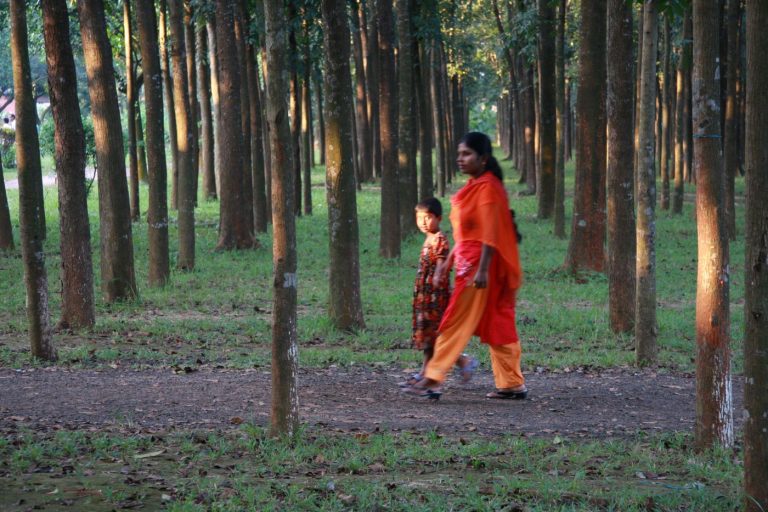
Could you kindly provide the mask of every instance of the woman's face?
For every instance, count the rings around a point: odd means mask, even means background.
[[[485,158],[480,156],[479,154],[464,143],[460,143],[458,147],[457,162],[459,168],[462,173],[467,174],[471,176],[476,177],[483,173],[485,169]]]

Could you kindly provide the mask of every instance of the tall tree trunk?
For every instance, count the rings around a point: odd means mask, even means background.
[[[319,149],[319,161],[320,165],[325,165],[326,160],[325,153],[325,124],[323,111],[324,103],[322,88],[322,86],[315,87],[315,101],[318,117],[316,125],[316,132]],[[313,66],[315,83],[320,84],[322,83],[322,73],[319,65]],[[365,90],[364,83],[363,81],[363,90]],[[356,15],[352,17],[356,19]]]
[[[5,251],[14,251],[13,231],[11,223],[10,214],[4,179],[0,179],[0,252]],[[0,158],[0,176],[2,176],[3,172],[2,162]]]
[[[684,79],[685,111],[684,116],[685,128],[684,133],[685,137],[684,150],[684,172],[685,180],[690,183],[695,181],[696,177],[693,168],[693,117],[692,92],[693,88],[692,81],[693,51],[693,35],[692,8],[689,3],[684,22],[684,29],[683,33],[684,45],[684,54],[683,59],[687,64],[685,70]]]
[[[440,197],[444,197],[446,193],[447,169],[445,165],[446,157],[446,148],[444,143],[446,136],[447,129],[445,125],[444,118],[441,114],[441,110],[443,103],[442,88],[440,85],[441,79],[439,71],[439,59],[438,55],[439,49],[439,42],[432,41],[430,52],[430,62],[429,60],[432,111],[433,123],[436,149],[437,149],[436,183],[437,193]]]
[[[146,146],[149,171],[149,190],[147,220],[147,234],[149,249],[149,261],[148,280],[150,286],[164,286],[168,281],[170,274],[168,213],[167,194],[167,171],[165,155],[165,148],[162,73],[158,41],[158,27],[154,4],[154,0],[136,0],[136,16],[142,59],[146,121]]]
[[[198,122],[200,118],[200,110],[198,101],[197,78],[195,36],[196,31],[193,19],[193,9],[191,0],[183,0],[182,6],[183,10],[183,29],[185,42],[188,92],[189,104],[189,148],[192,173],[191,181],[192,185],[192,196],[197,207],[197,199],[199,175],[199,152],[200,140],[198,126]]]
[[[325,100],[325,118],[328,128],[326,135],[326,189],[328,206],[329,242],[329,316],[336,328],[343,330],[355,330],[364,327],[363,313],[360,292],[359,265],[359,241],[353,156],[352,107],[348,99],[352,96],[349,62],[350,52],[350,37],[344,0],[323,0],[321,4],[324,29],[325,80],[323,84]]]
[[[556,90],[555,98],[556,108],[556,143],[555,176],[554,219],[554,233],[557,238],[562,239],[566,238],[565,225],[565,194],[564,190],[565,184],[564,172],[565,164],[565,125],[566,121],[565,108],[565,34],[566,0],[558,0],[557,29],[555,52]]]
[[[420,170],[419,193],[420,198],[430,197],[434,195],[433,163],[432,156],[433,143],[432,130],[432,105],[430,91],[430,77],[428,52],[427,48],[428,42],[425,38],[419,40],[418,66],[416,77],[417,84],[416,89],[418,97],[419,111],[419,163]]]
[[[202,176],[202,186],[203,198],[208,200],[217,198],[216,190],[213,123],[211,99],[211,89],[210,62],[207,58],[207,33],[206,24],[198,23],[196,30],[196,35],[198,50],[198,70],[197,74],[198,82],[198,90],[200,106],[201,135],[200,152],[200,169]]]
[[[746,198],[745,277],[744,386],[745,419],[744,424],[744,509],[748,512],[763,512],[768,509],[768,397],[765,391],[768,387],[768,268],[765,263],[768,249],[768,147],[765,143],[765,134],[768,129],[768,90],[764,87],[768,76],[768,33],[765,29],[768,23],[768,3],[761,0],[746,0],[746,123],[745,128]]]
[[[727,21],[726,93],[725,110],[724,139],[725,199],[724,208],[729,240],[736,240],[735,177],[739,168],[739,134],[738,83],[740,55],[739,30],[739,21],[741,17],[741,0],[728,0]]]
[[[251,169],[253,192],[253,207],[254,229],[256,233],[266,233],[268,224],[265,179],[264,148],[263,123],[263,111],[256,57],[257,47],[249,43],[246,48],[246,62],[249,86],[250,123],[252,163]]]
[[[220,225],[217,249],[221,250],[253,248],[254,239],[247,226],[244,211],[242,190],[243,178],[243,148],[244,142],[242,130],[241,89],[240,83],[241,79],[237,55],[237,45],[235,37],[235,0],[216,0],[216,37],[218,56],[218,70],[220,101],[220,123],[218,127],[217,143],[220,148]]]
[[[111,48],[107,36],[103,4],[101,0],[83,0],[77,3],[79,15],[94,129],[96,153],[96,165],[98,172],[102,291],[106,302],[135,298],[137,294],[134,265],[131,219],[125,167],[122,133]]]
[[[637,250],[636,263],[635,339],[636,347],[636,360],[639,365],[647,365],[655,362],[657,349],[656,344],[657,331],[656,318],[656,221],[655,217],[656,199],[656,182],[655,129],[657,88],[656,67],[658,44],[658,0],[644,0],[643,9],[643,42],[640,73],[640,103],[638,111],[638,145],[636,185],[637,192],[636,203],[637,216],[636,237]]]
[[[395,88],[395,73],[393,40],[394,40],[392,0],[376,0],[376,14],[378,21],[378,42],[380,65],[379,98],[380,104],[380,131],[382,162],[381,184],[380,255],[386,258],[396,258],[400,256],[400,235],[398,181],[398,155],[397,92]]]
[[[312,151],[310,137],[311,119],[310,73],[309,40],[308,30],[305,22],[303,30],[305,42],[302,52],[303,54],[302,58],[303,78],[301,82],[301,94],[302,110],[300,132],[301,143],[300,148],[303,191],[303,211],[305,215],[312,215],[311,153]]]
[[[160,55],[160,59],[163,80],[165,107],[168,117],[169,142],[171,158],[171,208],[175,210],[178,208],[178,190],[179,170],[178,139],[176,123],[174,89],[171,73],[169,45],[167,39],[166,0],[160,0],[158,24],[158,32]]]
[[[61,275],[62,291],[60,328],[81,328],[94,326],[95,320],[92,260],[90,242],[90,233],[85,182],[85,139],[77,93],[77,80],[75,64],[71,46],[68,13],[65,0],[46,0],[42,3],[49,90],[55,129],[55,153],[59,200],[61,259],[62,270]]]
[[[284,435],[296,435],[299,427],[299,402],[297,376],[298,371],[297,322],[297,294],[296,281],[297,259],[294,194],[294,184],[295,170],[293,160],[293,152],[288,121],[288,96],[289,84],[284,80],[289,66],[287,53],[288,49],[284,28],[287,23],[283,8],[283,2],[279,0],[265,0],[267,66],[270,71],[267,78],[267,118],[272,160],[272,172],[273,266],[274,270],[272,327],[272,396],[271,429],[273,434]]]
[[[147,164],[145,151],[146,145],[144,135],[143,122],[140,108],[136,110],[135,126],[136,125],[137,150],[138,178],[140,182],[147,183]],[[137,102],[139,99],[139,94],[138,90],[141,86],[141,82],[137,88]]]
[[[241,105],[241,111],[240,124],[243,144],[241,148],[242,156],[242,168],[239,174],[240,180],[239,185],[240,189],[241,201],[238,205],[237,215],[241,217],[245,225],[244,228],[252,237],[254,232],[253,209],[252,158],[251,144],[250,85],[248,78],[247,61],[247,35],[246,30],[248,25],[243,0],[236,0],[235,35],[237,50],[237,59],[240,75],[239,89]]]
[[[123,17],[125,64],[126,96],[128,135],[129,171],[130,183],[130,209],[132,221],[139,222],[140,216],[139,181],[136,126],[137,100],[137,89],[135,85],[136,80],[133,61],[132,30],[130,0],[123,0]]]
[[[208,43],[208,57],[210,74],[211,98],[213,117],[213,126],[214,170],[213,176],[208,178],[209,187],[211,183],[216,187],[208,190],[213,191],[212,199],[216,199],[220,194],[221,180],[220,172],[222,168],[222,162],[221,149],[219,145],[219,133],[221,129],[221,103],[219,89],[218,55],[216,37],[216,20],[214,15],[206,23]]]
[[[577,107],[578,125],[574,199],[571,236],[565,266],[572,272],[576,273],[582,269],[602,271],[604,266],[604,247],[606,223],[606,210],[605,186],[606,176],[605,99],[605,63],[606,5],[605,0],[583,0],[581,4],[579,63],[580,90],[591,92],[579,95]]]
[[[178,227],[179,249],[177,263],[177,268],[184,270],[193,270],[195,266],[195,235],[194,212],[195,205],[194,186],[195,172],[193,166],[193,156],[194,146],[191,140],[194,138],[190,104],[187,64],[187,51],[185,43],[183,21],[183,0],[169,0],[168,4],[172,40],[170,50],[173,68],[173,81],[174,93],[178,159]]]
[[[367,35],[366,41],[367,57],[366,77],[368,86],[369,110],[369,115],[371,135],[371,153],[373,178],[382,178],[382,155],[381,151],[379,89],[380,79],[380,57],[378,47],[379,22],[376,13],[376,0],[363,0],[368,1],[370,22],[367,32],[364,30],[366,18],[361,18],[361,29],[363,29],[363,35]],[[360,12],[361,16],[365,15],[366,11],[364,7]]]
[[[398,112],[397,131],[398,129],[397,159],[398,195],[400,235],[403,239],[409,234],[415,233],[416,227],[413,221],[414,211],[417,202],[416,195],[417,190],[414,186],[417,169],[415,159],[416,132],[418,120],[414,106],[414,68],[413,41],[411,25],[411,9],[410,0],[397,0],[396,11],[396,28],[398,43],[397,72],[398,86],[397,90]]]
[[[356,130],[358,153],[358,161],[361,181],[370,181],[373,175],[372,170],[372,161],[370,143],[370,131],[368,114],[367,110],[368,98],[366,90],[366,73],[364,63],[364,51],[362,42],[360,18],[358,11],[363,9],[363,3],[358,0],[352,3],[354,10],[351,14],[353,46],[353,51],[355,63],[355,101]]]
[[[633,165],[634,156],[632,124],[626,121],[632,118],[633,106],[633,29],[631,5],[624,0],[608,0],[607,11],[607,94],[606,98],[607,132],[607,268],[608,277],[610,326],[614,332],[628,333],[633,330],[635,313],[635,266],[636,246],[635,231]]]
[[[670,206],[670,167],[669,163],[670,159],[670,111],[672,84],[671,45],[671,31],[669,15],[665,15],[664,24],[664,39],[663,78],[660,110],[661,128],[658,141],[660,158],[660,172],[662,184],[662,189],[660,205],[661,209],[668,210]]]
[[[532,195],[536,194],[536,166],[535,133],[536,128],[535,117],[535,105],[533,75],[530,66],[523,62],[523,58],[519,56],[519,74],[522,78],[521,86],[523,90],[521,96],[523,113],[524,131],[523,139],[524,143],[525,173],[526,195]]]
[[[302,183],[301,160],[301,106],[302,108],[300,78],[298,73],[299,53],[295,26],[299,18],[297,0],[288,0],[288,11],[290,19],[289,48],[290,82],[290,121],[292,142],[291,146],[294,152],[293,159],[295,177],[294,182],[294,205],[296,209],[295,215],[302,216]]]
[[[724,199],[724,185],[721,152],[719,57],[719,21],[717,5],[709,0],[693,0],[694,57],[693,62],[693,83],[694,169],[697,183],[696,208],[698,243],[698,258],[696,316],[696,385],[697,389],[695,443],[699,449],[718,444],[728,447],[734,442],[729,333],[730,327],[729,302],[729,247],[723,211]]]
[[[690,150],[688,143],[688,135],[690,128],[689,90],[690,82],[690,72],[692,57],[691,42],[692,30],[690,9],[687,9],[685,15],[682,47],[677,69],[677,81],[675,144],[675,176],[674,193],[672,197],[672,214],[682,214],[684,199],[685,184],[689,172],[687,154]]]
[[[556,18],[554,6],[550,0],[538,0],[539,28],[539,60],[538,64],[540,101],[540,113],[541,123],[539,127],[540,141],[541,168],[538,177],[538,218],[545,220],[553,216],[555,204],[556,172],[556,146],[557,142],[556,125],[556,83],[551,79],[555,74],[555,58]]]
[[[20,0],[11,0],[9,11],[10,17],[11,47],[16,113],[16,156],[19,186],[19,211],[22,255],[26,290],[26,305],[30,344],[33,357],[52,361],[56,359],[50,327],[47,275],[45,265],[45,256],[40,226],[40,218],[42,213],[40,193],[42,177],[38,137],[36,123],[37,117],[30,71],[26,14],[26,3]]]

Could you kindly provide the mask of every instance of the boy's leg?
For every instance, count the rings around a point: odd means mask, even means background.
[[[488,296],[488,288],[480,289],[468,285],[458,298],[459,302],[453,310],[454,314],[450,317],[435,343],[433,356],[427,366],[424,376],[439,383],[444,382],[447,374],[459,358],[470,340],[483,314]]]
[[[489,345],[492,366],[495,384],[497,389],[515,389],[524,386],[525,380],[521,370],[521,348],[519,340],[518,342],[502,345]]]

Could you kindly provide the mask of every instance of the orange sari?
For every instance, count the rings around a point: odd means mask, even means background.
[[[450,218],[456,247],[454,251],[454,266],[456,278],[454,290],[439,329],[450,324],[462,305],[458,298],[465,287],[471,286],[479,264],[483,243],[495,249],[488,270],[488,299],[481,318],[474,332],[485,343],[492,345],[505,345],[519,341],[515,323],[515,297],[522,280],[517,242],[506,192],[501,182],[489,171],[471,180],[452,197]]]

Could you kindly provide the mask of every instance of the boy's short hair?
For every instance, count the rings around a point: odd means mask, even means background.
[[[415,209],[417,211],[425,211],[437,217],[442,217],[442,204],[437,198],[433,197],[423,198],[416,206]]]

